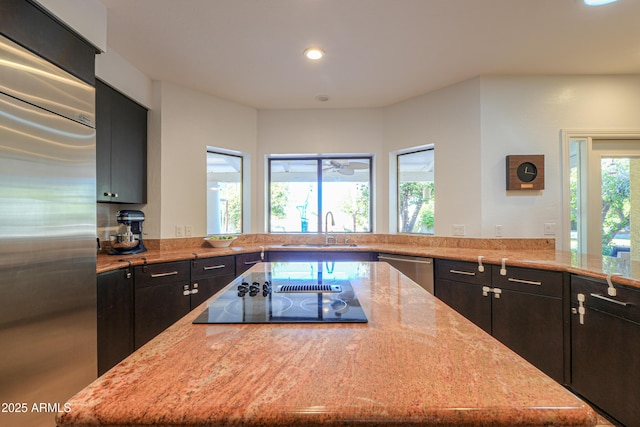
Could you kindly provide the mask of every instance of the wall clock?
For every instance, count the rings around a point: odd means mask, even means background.
[[[540,190],[544,189],[544,155],[508,155],[506,158],[506,190]]]

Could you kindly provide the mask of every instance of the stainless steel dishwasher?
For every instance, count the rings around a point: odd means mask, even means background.
[[[433,259],[431,258],[420,257],[400,255],[384,253],[378,253],[378,260],[381,261],[387,262],[408,277],[417,283],[431,294],[434,295],[434,282]]]

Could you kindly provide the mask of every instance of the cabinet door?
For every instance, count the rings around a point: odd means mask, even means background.
[[[535,269],[508,266],[504,275],[500,273],[500,267],[493,265],[492,270],[492,332],[493,336],[560,383],[566,383],[565,376],[564,338],[568,333],[568,322],[565,329],[565,316],[563,312],[563,295],[564,283],[562,273]]]
[[[492,294],[492,335],[548,375],[560,383],[564,383],[563,330],[563,306],[561,298],[550,297],[502,289],[501,294]]]
[[[435,296],[487,332],[491,333],[492,318],[491,315],[491,294],[484,295],[482,285],[439,279],[435,288]]]
[[[629,426],[640,426],[640,364],[637,359],[640,352],[640,293],[634,289],[617,287],[617,296],[608,296],[606,283],[573,276],[571,287],[571,304],[574,311],[571,322],[571,367],[572,376],[571,387],[590,402],[623,424]],[[578,312],[579,304],[577,298],[579,292],[585,297],[585,313],[581,322]]]
[[[147,136],[147,110],[129,98],[100,81],[96,79],[96,197],[98,202],[136,203],[146,203],[146,166]]]
[[[100,202],[110,202],[112,198],[108,195],[111,191],[111,95],[112,89],[100,81],[96,80],[96,180],[96,200]]]
[[[147,127],[147,110],[117,91],[113,91],[111,95],[111,122],[112,126],[111,133],[111,192],[119,194],[113,201],[120,203],[146,203],[146,177]]]
[[[133,278],[128,269],[124,270],[117,270],[97,275],[97,329],[98,351],[98,376],[102,374],[128,356],[133,350]]]
[[[193,310],[234,280],[235,275],[231,274],[230,275],[216,276],[198,279],[192,283],[190,309]],[[199,292],[194,293],[195,288]]]
[[[190,311],[190,266],[188,261],[175,262],[155,264],[135,267],[134,322],[134,333],[135,350],[140,347]]]
[[[159,285],[144,287],[135,291],[135,349],[139,348],[185,315],[190,311],[190,303],[189,284],[177,283],[168,283]]]

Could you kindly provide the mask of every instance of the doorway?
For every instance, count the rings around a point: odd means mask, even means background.
[[[565,224],[569,224],[569,236],[565,236],[564,249],[576,254],[597,254],[608,257],[640,260],[640,135],[598,135],[594,132],[589,136],[579,135],[567,135],[565,147],[568,161],[565,159],[565,195],[564,212]]]

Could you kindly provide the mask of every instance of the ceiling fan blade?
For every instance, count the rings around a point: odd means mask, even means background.
[[[349,162],[347,165],[347,167],[354,169],[368,169],[369,167],[369,165],[365,163],[359,162]]]
[[[339,173],[343,175],[354,175],[354,169],[345,166],[335,170]]]

